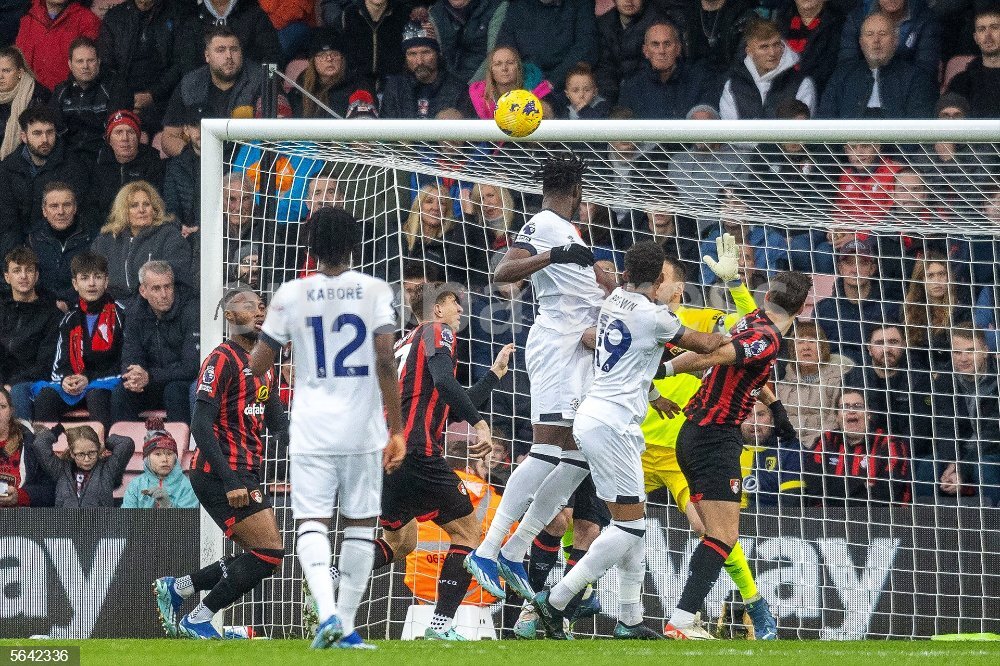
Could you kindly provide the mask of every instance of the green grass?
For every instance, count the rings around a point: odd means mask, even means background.
[[[99,666],[194,666],[198,665],[287,666],[328,663],[345,664],[359,663],[398,666],[429,664],[436,666],[597,666],[606,664],[615,666],[689,664],[784,666],[788,664],[903,666],[916,662],[950,664],[965,666],[976,664],[996,665],[1000,659],[1000,647],[995,643],[944,643],[925,641],[822,642],[818,641],[783,641],[765,644],[746,641],[690,642],[639,642],[578,640],[573,642],[513,641],[448,644],[419,641],[379,641],[377,652],[343,651],[310,652],[306,641],[261,641],[199,642],[163,639],[159,640],[0,641],[0,646],[25,645],[48,648],[65,645],[81,645],[81,664]],[[5,663],[0,649],[0,664]]]

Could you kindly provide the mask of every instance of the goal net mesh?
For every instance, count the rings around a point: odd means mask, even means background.
[[[512,368],[485,409],[499,445],[490,464],[467,458],[468,426],[451,423],[446,437],[449,460],[465,477],[485,526],[512,467],[531,441],[529,386],[522,351],[536,309],[529,282],[496,285],[491,273],[521,227],[542,207],[536,171],[544,157],[572,152],[588,160],[578,225],[582,237],[595,251],[599,281],[609,289],[620,275],[625,250],[638,240],[656,240],[684,267],[683,305],[735,311],[733,297],[702,261],[722,231],[735,235],[740,247],[740,277],[761,305],[769,276],[788,267],[813,274],[814,293],[787,339],[774,379],[798,438],[777,440],[763,408],[742,428],[747,446],[741,540],[762,594],[770,603],[784,637],[852,639],[920,637],[943,633],[1000,631],[1000,520],[1000,418],[996,366],[997,255],[1000,226],[1000,154],[996,143],[873,143],[869,137],[828,143],[786,140],[754,143],[399,141],[305,141],[225,142],[221,218],[203,223],[202,233],[223,235],[223,276],[202,276],[205,300],[218,298],[222,283],[246,281],[267,295],[311,266],[304,246],[310,211],[320,205],[343,206],[365,229],[355,268],[390,282],[397,294],[400,334],[415,325],[407,290],[424,281],[448,281],[461,285],[465,315],[459,338],[459,380],[466,386],[481,378],[504,343],[517,344]],[[399,638],[414,607],[433,602],[436,576],[448,539],[431,523],[421,527],[417,554],[373,576],[369,596],[359,612],[358,627],[371,638]],[[644,606],[648,625],[659,629],[678,600],[697,537],[665,488],[650,492]],[[228,614],[225,624],[256,625],[273,637],[303,635],[301,573],[290,554],[279,573]],[[287,455],[269,441],[265,474],[289,554],[295,535],[288,499]],[[596,585],[604,613],[576,624],[577,635],[609,636],[618,607],[615,570]],[[704,619],[716,623],[724,612],[743,622],[735,586],[724,571],[704,608]],[[516,620],[517,606],[491,603],[498,632]],[[291,396],[294,376],[288,364],[282,365],[282,396]],[[647,477],[654,487],[670,475],[652,462]],[[490,606],[475,587],[467,601]],[[562,576],[562,554],[550,581]]]

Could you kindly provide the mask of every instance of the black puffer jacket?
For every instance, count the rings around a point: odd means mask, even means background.
[[[144,298],[135,298],[126,315],[125,337],[122,355],[122,372],[132,365],[139,365],[148,372],[150,383],[160,385],[173,381],[192,381],[196,378],[200,365],[200,333],[199,302],[189,295],[187,290],[180,286],[175,291],[174,305],[159,319]]]
[[[8,292],[0,296],[0,383],[11,385],[21,382],[47,380],[51,372],[62,312],[55,306],[53,294],[38,288],[38,299],[32,302],[16,302]]]
[[[102,223],[106,220],[113,202],[121,187],[129,183],[142,180],[148,182],[162,193],[164,178],[164,165],[157,150],[145,144],[139,144],[137,156],[130,162],[123,164],[119,163],[110,147],[106,145],[100,150],[93,172],[91,199],[92,210]]]
[[[138,273],[142,265],[150,260],[159,260],[168,261],[173,269],[176,281],[187,283],[191,278],[191,247],[181,235],[180,230],[173,223],[164,223],[158,226],[145,229],[134,237],[129,229],[125,229],[116,237],[108,233],[102,233],[93,241],[92,250],[108,258],[110,273],[108,290],[115,298],[125,299],[137,292],[139,284]]]
[[[95,159],[104,144],[104,134],[108,116],[116,110],[124,108],[131,109],[133,105],[130,97],[127,103],[120,93],[120,82],[115,75],[108,77],[103,71],[101,76],[85,89],[72,77],[56,86],[48,105],[59,115],[69,149],[85,155],[90,159]]]
[[[243,48],[244,61],[251,60],[260,63],[276,63],[282,67],[286,64],[276,30],[270,19],[256,0],[236,0],[235,5],[225,18],[219,18],[208,9],[204,0],[198,0],[195,10],[195,17],[186,31],[185,43],[195,45],[195,60],[188,65],[189,70],[203,64],[203,36],[205,31],[217,25],[224,25],[237,35]]]
[[[56,299],[71,303],[75,302],[78,296],[72,285],[70,266],[72,259],[78,254],[89,249],[94,235],[77,220],[76,231],[64,240],[57,239],[48,223],[40,223],[29,234],[27,243],[35,252],[38,257],[38,266],[41,283],[53,292]]]
[[[167,211],[175,216],[177,225],[199,227],[200,215],[200,157],[189,144],[179,155],[169,159],[166,163],[163,190],[163,195]]]

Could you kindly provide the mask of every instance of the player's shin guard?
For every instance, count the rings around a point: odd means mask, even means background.
[[[703,603],[717,580],[723,564],[728,557],[731,549],[726,543],[706,535],[691,556],[689,575],[677,606],[679,610],[693,614],[701,609]],[[675,624],[671,618],[671,624]]]
[[[224,572],[233,561],[234,556],[226,556],[189,575],[177,578],[174,584],[175,591],[182,597],[187,598],[198,591],[211,590],[219,581],[222,577]]]
[[[468,592],[473,576],[463,566],[464,559],[473,550],[470,546],[452,545],[442,565],[438,580],[437,591],[437,599],[434,616],[444,619],[453,620],[458,608]],[[431,626],[439,633],[450,629],[450,625],[439,628]]]
[[[214,614],[229,606],[255,587],[264,579],[272,575],[281,563],[284,552],[278,549],[253,549],[235,558],[224,571],[219,581],[205,597],[203,601],[204,606]]]
[[[368,584],[374,559],[374,528],[351,526],[344,529],[344,537],[339,554],[338,567],[341,573],[341,581],[338,592],[337,604],[339,616],[342,622],[345,635],[349,635],[355,630],[355,616]]]
[[[641,539],[635,542],[619,564],[619,584],[620,612],[618,618],[620,622],[628,626],[634,626],[642,622],[643,616],[643,610],[641,600],[642,585],[645,577],[645,541]]]
[[[336,613],[333,582],[330,570],[332,552],[326,525],[317,521],[306,521],[299,525],[296,546],[296,552],[311,594],[316,604],[318,617],[321,623]]]
[[[539,592],[543,589],[548,577],[558,558],[558,553],[561,543],[561,537],[553,535],[543,530],[534,540],[532,544],[528,570],[530,584],[535,591]]]
[[[512,525],[522,517],[529,504],[542,483],[559,462],[562,452],[558,446],[547,444],[533,444],[527,457],[521,462],[510,476],[499,505],[482,544],[476,548],[477,555],[496,561],[502,544]]]
[[[559,610],[565,609],[572,599],[589,584],[595,582],[613,566],[621,561],[637,542],[642,543],[645,531],[645,520],[640,519],[632,521],[616,521],[595,540],[587,553],[577,564],[551,591],[548,601]]]
[[[544,480],[535,495],[528,509],[515,532],[502,548],[503,556],[511,561],[522,562],[532,542],[567,503],[572,494],[589,473],[589,469],[582,451],[563,451],[559,464],[549,474]]]
[[[739,542],[736,542],[724,564],[725,569],[737,587],[744,601],[751,602],[759,598],[758,590],[750,566]]]

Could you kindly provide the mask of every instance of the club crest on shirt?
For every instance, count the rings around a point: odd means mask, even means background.
[[[730,479],[730,485],[731,489],[734,494],[739,494],[740,491],[741,481],[740,479]]]
[[[259,489],[255,489],[250,492],[250,498],[256,503],[262,503],[262,494]]]

